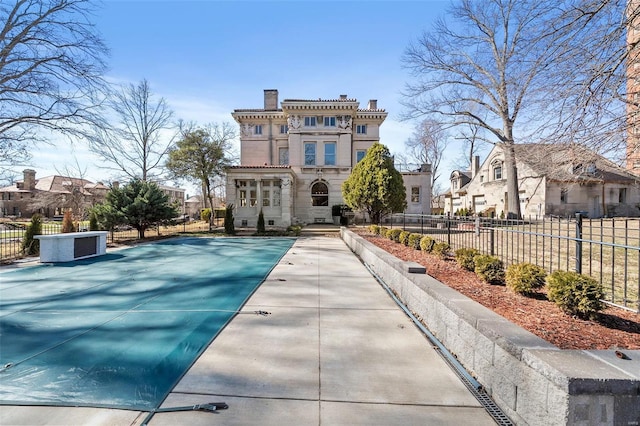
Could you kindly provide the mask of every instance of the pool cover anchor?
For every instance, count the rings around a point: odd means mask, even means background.
[[[155,409],[151,411],[142,423],[141,426],[146,426],[154,415],[157,413],[175,412],[186,411],[205,411],[215,413],[219,410],[225,410],[230,407],[224,402],[209,402],[211,403],[198,404],[187,406],[174,407],[160,408]]]

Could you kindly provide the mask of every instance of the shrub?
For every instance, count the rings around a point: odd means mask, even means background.
[[[380,229],[379,235],[386,238],[387,236],[387,231],[390,230],[386,227],[382,226],[380,226],[379,231]]]
[[[469,248],[461,248],[455,251],[455,258],[458,265],[463,268],[470,271],[475,271],[475,266],[474,257],[482,254],[477,249]]]
[[[265,222],[264,215],[262,209],[261,209],[259,213],[259,214],[257,222],[257,233],[260,235],[264,235],[266,232]]]
[[[566,313],[587,319],[595,317],[598,311],[602,310],[604,306],[601,300],[604,297],[602,285],[592,278],[574,272],[556,271],[546,277],[546,281],[548,292],[548,298],[558,306]]]
[[[503,262],[498,257],[486,255],[479,255],[474,257],[475,266],[474,270],[477,275],[486,282],[490,284],[503,284],[505,275]]]
[[[402,231],[401,229],[396,228],[394,229],[389,229],[387,232],[386,237],[395,242],[399,242],[399,238],[400,234]]]
[[[202,221],[208,222],[210,221],[212,212],[210,208],[206,208],[201,210],[200,217]]]
[[[404,245],[407,246],[408,244],[408,238],[410,234],[410,232],[406,231],[401,231],[399,235],[399,242]]]
[[[62,233],[71,233],[75,231],[75,228],[73,222],[72,214],[70,210],[66,210],[64,213],[62,224]]]
[[[226,205],[225,214],[224,226],[225,232],[226,234],[231,235],[235,234],[235,230],[233,212],[233,204]]]
[[[542,267],[529,263],[521,263],[511,265],[506,269],[505,279],[506,285],[513,291],[520,294],[527,295],[532,293],[544,286],[547,273]]]
[[[42,216],[38,214],[34,214],[31,219],[31,222],[26,229],[22,243],[22,250],[25,255],[39,255],[39,240],[34,238],[34,236],[42,234]]]
[[[408,238],[408,247],[415,248],[413,249],[419,250],[420,248],[420,240],[422,239],[422,235],[417,233],[411,233]]]
[[[381,227],[378,225],[373,224],[369,226],[369,231],[374,234],[376,235],[380,235],[380,231]]]
[[[301,232],[302,226],[298,225],[292,225],[287,228],[287,232],[288,234],[292,234],[294,236],[300,236]]]
[[[97,216],[95,212],[91,211],[89,215],[89,230],[91,231],[95,231],[99,230],[99,228]]]
[[[432,237],[428,236],[423,236],[425,237],[422,237],[419,244],[422,251],[429,253],[431,252],[435,243],[435,241]]]
[[[444,259],[447,257],[450,250],[450,245],[446,242],[438,242],[434,244],[431,252],[435,255],[436,255]]]

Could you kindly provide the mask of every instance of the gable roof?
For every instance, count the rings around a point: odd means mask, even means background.
[[[585,182],[594,181],[599,182],[604,181],[608,182],[633,183],[638,182],[639,178],[606,158],[580,145],[550,144],[515,144],[514,148],[517,161],[526,164],[533,172],[550,180],[557,181],[580,181]]]

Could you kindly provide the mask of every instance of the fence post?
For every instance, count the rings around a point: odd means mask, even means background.
[[[582,229],[582,217],[581,213],[576,213],[576,236],[575,234],[576,242],[576,264],[575,268],[577,273],[582,273],[582,234],[583,236]]]
[[[450,247],[451,243],[451,217],[449,216],[447,216],[447,242],[449,245]]]
[[[424,235],[424,212],[421,212],[421,235]]]
[[[490,249],[490,255],[493,256],[495,255],[495,248],[494,250],[495,244],[495,230],[492,226],[490,229],[490,243],[489,241]]]

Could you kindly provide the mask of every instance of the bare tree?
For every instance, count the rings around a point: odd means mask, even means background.
[[[439,19],[432,31],[422,35],[418,42],[410,45],[403,58],[404,64],[412,71],[416,81],[406,86],[404,103],[412,116],[440,114],[449,125],[478,125],[494,138],[488,141],[502,146],[505,155],[509,217],[521,217],[515,152],[513,147],[516,142],[516,124],[527,108],[535,107],[543,97],[545,70],[549,66],[551,38],[540,37],[540,26],[552,14],[554,7],[550,2],[532,2],[517,0],[461,0],[452,7],[449,14],[455,21],[451,24]]]
[[[410,158],[420,166],[423,164],[431,164],[432,179],[430,183],[431,199],[434,199],[435,190],[441,189],[437,182],[440,175],[440,164],[448,145],[448,133],[441,123],[431,118],[426,118],[419,122],[415,127],[412,137],[405,142],[405,146],[409,153]]]
[[[117,122],[109,127],[96,127],[90,139],[90,149],[108,163],[105,168],[117,171],[132,179],[151,180],[160,178],[163,160],[171,146],[175,137],[174,126],[172,122],[173,113],[164,98],[155,100],[147,80],[143,80],[136,85],[130,84],[119,89],[109,103],[113,115]]]
[[[100,122],[98,110],[103,92],[106,86],[102,76],[106,68],[104,59],[109,51],[96,33],[90,21],[92,10],[90,0],[3,0],[0,4],[0,163],[17,164],[29,158],[31,149],[37,142],[47,142],[40,130],[46,130],[73,136],[84,135],[85,124]]]

